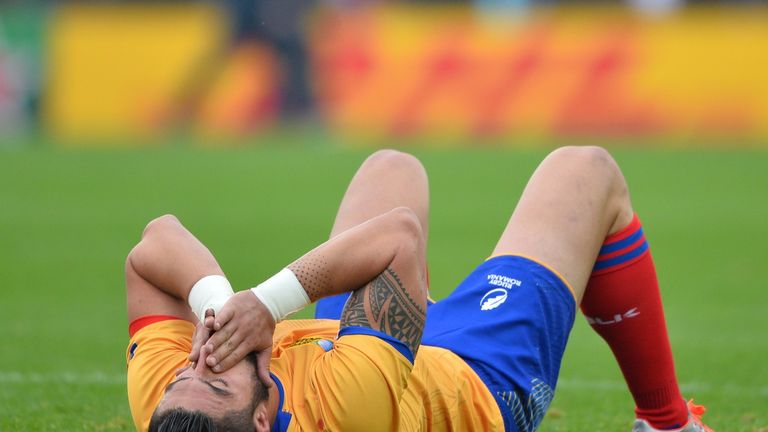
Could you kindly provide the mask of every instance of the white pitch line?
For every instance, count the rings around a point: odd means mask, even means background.
[[[99,371],[83,373],[84,372],[67,372],[45,373],[29,372],[7,371],[0,371],[0,383],[41,384],[57,383],[70,384],[87,384],[110,385],[125,385],[126,381],[126,374],[110,374]]]
[[[685,394],[695,394],[698,392],[713,392],[737,395],[750,395],[764,397],[768,397],[768,386],[745,386],[732,383],[715,384],[701,381],[694,381],[680,383],[681,392]],[[591,390],[596,391],[619,392],[628,392],[627,386],[623,381],[607,380],[591,380],[568,378],[562,378],[558,380],[557,389]]]
[[[47,384],[52,383],[75,384],[114,385],[126,385],[126,374],[107,373],[102,371],[86,372],[62,372],[48,373],[5,371],[0,371],[0,384]],[[768,397],[768,386],[744,386],[732,383],[715,384],[701,381],[680,383],[681,391],[685,394],[694,394],[702,392],[714,392],[737,395],[750,395],[762,397]],[[628,392],[626,385],[623,381],[609,380],[588,380],[576,378],[560,378],[557,384],[558,389],[586,390],[608,392]]]

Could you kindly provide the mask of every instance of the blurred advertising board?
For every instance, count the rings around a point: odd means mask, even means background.
[[[322,114],[334,130],[356,136],[371,137],[413,135],[456,137],[511,136],[538,139],[569,137],[631,137],[691,140],[737,137],[745,142],[766,142],[768,137],[768,8],[691,8],[668,16],[644,17],[625,10],[579,6],[530,11],[527,15],[490,14],[466,7],[388,5],[369,8],[320,10],[313,18],[309,33],[317,101]]]
[[[255,43],[233,44],[230,38],[230,27],[226,14],[210,3],[80,3],[63,3],[53,10],[49,22],[46,57],[47,69],[42,119],[47,131],[61,143],[92,143],[100,146],[106,138],[132,145],[147,145],[153,142],[134,138],[146,138],[181,128],[202,134],[237,135],[272,121],[275,115],[275,90],[276,72],[273,57],[268,50]]]

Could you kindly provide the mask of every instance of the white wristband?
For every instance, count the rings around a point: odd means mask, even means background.
[[[214,315],[218,313],[226,302],[234,293],[230,283],[224,276],[218,275],[210,275],[202,278],[193,285],[188,297],[188,302],[195,315],[203,322],[205,317],[206,310],[210,309],[214,309]]]
[[[309,297],[294,273],[289,268],[285,268],[264,282],[251,289],[254,294],[267,308],[277,324],[291,314],[301,309],[310,303]]]

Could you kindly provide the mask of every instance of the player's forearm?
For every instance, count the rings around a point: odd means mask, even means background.
[[[355,290],[367,284],[395,263],[399,268],[397,272],[410,277],[409,273],[422,273],[425,263],[423,237],[418,219],[410,210],[401,208],[381,215],[336,236],[303,256],[287,267],[293,271],[312,302],[321,298]]]
[[[195,237],[173,216],[165,215],[151,221],[145,229],[142,235],[142,239],[129,254],[128,261],[137,274],[156,287],[166,293],[181,300],[187,301],[192,286],[203,277],[210,275],[223,275],[222,270],[209,250]]]
[[[408,323],[407,334],[392,329],[392,323],[383,319],[368,319],[368,313],[358,321],[346,320],[351,325],[368,327],[374,330],[386,333],[407,344],[412,353],[416,352],[421,336],[426,298],[424,243],[419,220],[411,210],[401,208],[393,210],[336,236],[303,256],[274,276],[251,290],[253,294],[246,292],[236,293],[216,315],[214,326],[215,332],[207,343],[212,353],[207,360],[209,366],[226,370],[242,358],[246,352],[267,350],[270,346],[275,325],[310,302],[326,296],[355,290],[375,293],[385,304],[377,310],[392,318],[413,318]],[[239,344],[224,344],[229,339],[240,340]],[[377,285],[377,279],[383,283]]]

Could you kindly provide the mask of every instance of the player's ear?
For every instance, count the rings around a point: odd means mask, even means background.
[[[257,432],[268,432],[271,430],[268,418],[267,405],[263,400],[257,406],[254,412],[253,417],[254,430]]]

